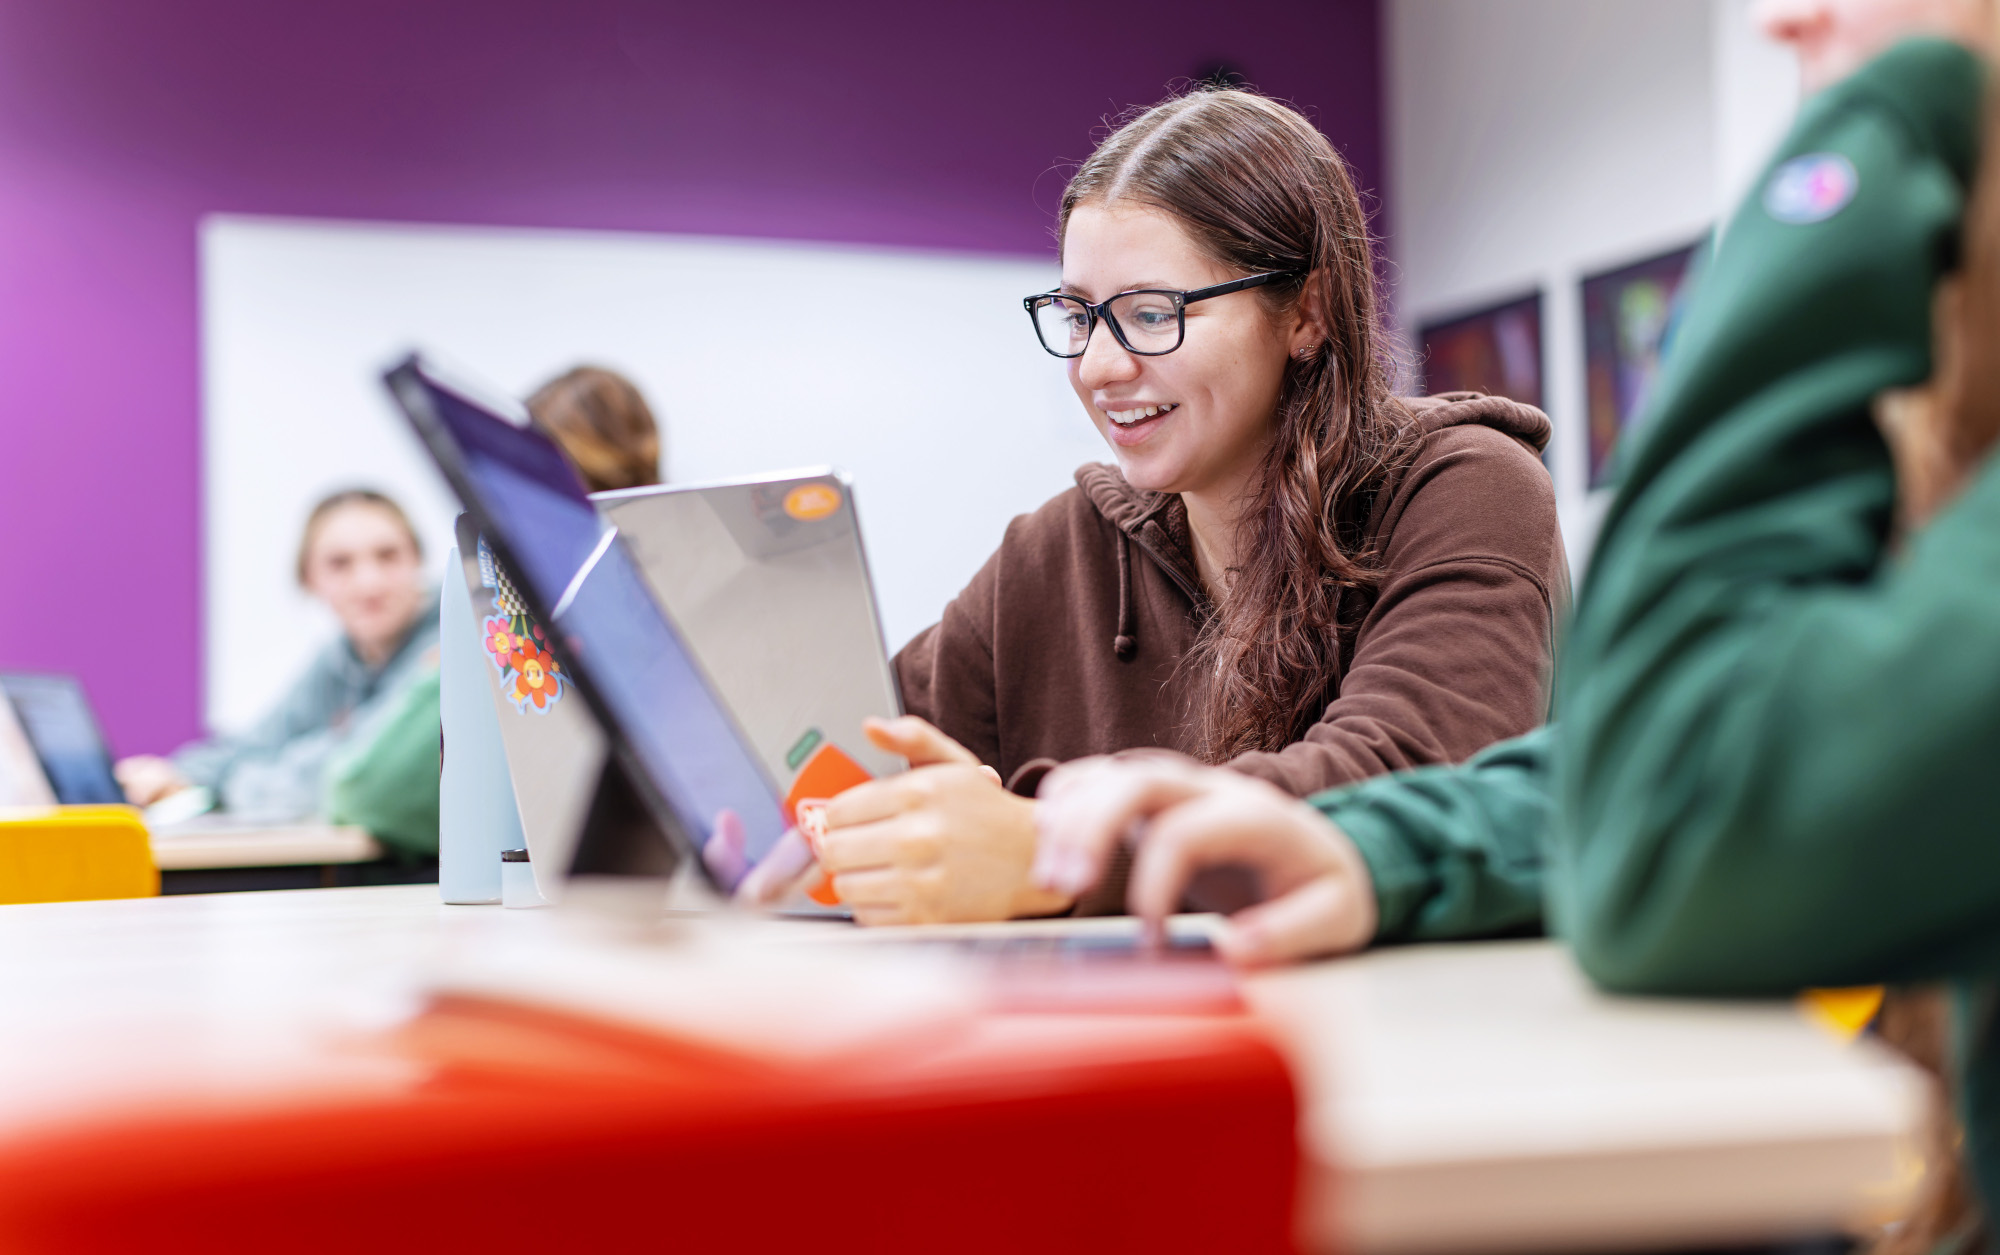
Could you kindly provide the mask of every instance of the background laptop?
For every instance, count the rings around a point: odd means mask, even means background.
[[[11,672],[0,673],[0,687],[32,748],[56,801],[66,805],[123,804],[126,799],[115,778],[111,756],[93,711],[79,681],[71,675]]]
[[[20,722],[9,699],[0,691],[0,808],[56,806],[58,800],[43,768],[39,757]]]

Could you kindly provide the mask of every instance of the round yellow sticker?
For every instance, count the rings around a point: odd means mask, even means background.
[[[821,520],[838,510],[841,504],[840,492],[833,485],[822,482],[816,482],[798,486],[789,492],[784,501],[784,509],[791,517],[803,521]]]

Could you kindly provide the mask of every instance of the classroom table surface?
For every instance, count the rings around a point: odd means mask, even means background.
[[[1307,1169],[1299,1217],[1307,1248],[1356,1252],[1576,1250],[1685,1247],[1826,1232],[1890,1213],[1910,1194],[1931,1097],[1923,1074],[1868,1041],[1843,1042],[1791,1003],[1615,999],[1593,992],[1558,946],[1538,940],[1395,948],[1248,977],[1244,993],[1294,1067]],[[411,885],[0,907],[0,1136],[113,1113],[171,1091],[178,1102],[379,1083],[387,1062],[362,1052],[330,1052],[326,1043],[408,1016],[426,967],[452,946],[554,926],[554,912],[440,905],[435,886]],[[984,926],[995,929],[1129,930],[1129,919]]]
[[[316,823],[262,827],[196,826],[179,832],[171,829],[151,833],[151,845],[156,866],[163,871],[199,870],[229,868],[355,864],[382,858],[384,849],[367,831],[359,827]]]

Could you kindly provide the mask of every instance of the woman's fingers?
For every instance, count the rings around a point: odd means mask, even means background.
[[[828,801],[824,814],[826,825],[829,831],[882,821],[903,813],[912,808],[915,802],[908,775],[897,775],[856,785],[842,792]]]
[[[114,774],[130,802],[136,805],[150,805],[188,786],[170,760],[152,756],[141,755],[122,760],[114,765]]]
[[[904,873],[892,868],[876,868],[867,870],[835,874],[833,883],[842,903],[860,914],[865,912],[875,916],[885,911],[902,911],[907,903]]]
[[[872,718],[863,721],[863,731],[870,741],[879,748],[907,759],[912,767],[944,763],[978,765],[980,761],[974,754],[920,717],[906,715],[887,720]]]
[[[1269,901],[1236,913],[1216,938],[1216,946],[1226,960],[1241,966],[1265,966],[1353,951],[1362,947],[1373,937],[1373,911],[1357,900],[1357,885],[1337,875],[1324,875]]]
[[[1225,793],[1213,790],[1156,815],[1136,851],[1128,885],[1128,907],[1141,918],[1149,935],[1160,937],[1165,917],[1176,911],[1194,874],[1205,867],[1255,862],[1245,856],[1245,840]]]
[[[760,907],[771,906],[806,888],[810,880],[819,874],[810,847],[796,828],[787,830],[762,860],[749,870],[737,887],[734,898],[738,903]]]
[[[1038,847],[1031,877],[1038,887],[1073,897],[1093,885],[1102,874],[1110,852],[1136,824],[1195,795],[1200,790],[1200,772],[1174,762],[1120,762],[1104,759],[1052,773],[1045,785],[1037,809]]]
[[[742,820],[734,811],[725,809],[718,814],[712,833],[702,848],[701,857],[716,882],[727,889],[733,890],[747,873],[746,830]]]
[[[831,828],[820,840],[820,864],[831,874],[878,868],[900,867],[935,861],[935,844],[917,839],[909,830],[910,825],[891,819],[849,827]]]
[[[1342,831],[1310,808],[1246,781],[1243,785],[1216,789],[1156,817],[1136,855],[1129,885],[1130,908],[1156,937],[1166,916],[1176,910],[1194,874],[1206,868],[1230,865],[1246,867],[1256,873],[1270,899],[1234,915],[1218,944],[1228,959],[1253,965],[1349,951],[1366,945],[1373,937],[1378,917],[1372,881],[1365,860]]]

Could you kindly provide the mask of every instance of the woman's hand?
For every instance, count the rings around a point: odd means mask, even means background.
[[[819,858],[842,901],[862,924],[988,921],[1063,910],[1072,899],[1036,890],[1027,877],[1036,849],[1035,802],[1007,793],[994,770],[980,765],[976,757],[921,718],[906,716],[892,720],[868,720],[863,729],[875,745],[909,760],[911,771],[850,788],[829,802]]]
[[[1129,906],[1157,937],[1197,871],[1213,866],[1246,866],[1258,874],[1265,900],[1232,916],[1215,941],[1225,958],[1243,965],[1263,965],[1361,949],[1373,939],[1379,913],[1367,863],[1347,836],[1312,808],[1260,779],[1175,758],[1082,759],[1052,772],[1043,783],[1036,816],[1041,836],[1032,879],[1047,892],[1075,897],[1099,878],[1116,843],[1132,839],[1136,846],[1129,884]]]
[[[167,758],[143,755],[126,758],[115,765],[114,774],[130,803],[140,806],[148,806],[188,787],[189,783]]]

